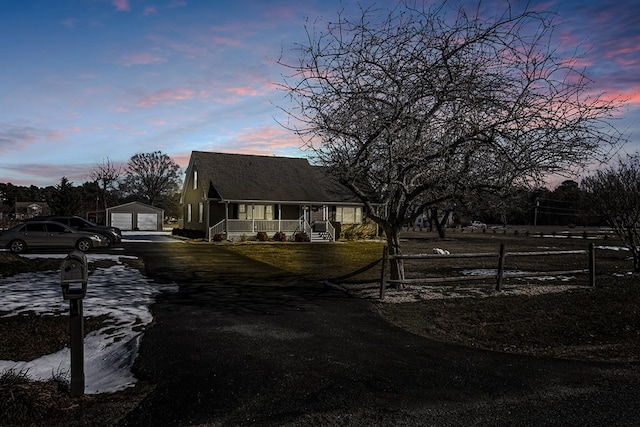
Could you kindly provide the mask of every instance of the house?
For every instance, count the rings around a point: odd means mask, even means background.
[[[364,206],[361,202],[320,167],[312,166],[305,158],[296,158],[193,151],[186,172],[181,200],[183,208],[183,228],[203,231],[209,240],[222,236],[227,239],[250,238],[264,231],[270,237],[280,230],[290,238],[297,233],[305,233],[311,241],[334,241],[336,237],[331,221],[347,224],[362,224]]]
[[[106,211],[107,225],[120,228],[122,230],[134,230],[159,231],[163,231],[164,210],[159,208],[138,202],[132,202],[108,208]]]
[[[21,220],[37,216],[50,215],[50,208],[47,202],[15,202],[15,215],[16,219]]]

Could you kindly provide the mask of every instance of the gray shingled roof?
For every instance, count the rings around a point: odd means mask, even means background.
[[[333,179],[326,179],[321,168],[312,166],[305,158],[297,158],[262,156],[192,151],[191,166],[197,168],[199,185],[208,192],[208,197],[226,200],[249,201],[337,203],[358,203],[357,199]]]

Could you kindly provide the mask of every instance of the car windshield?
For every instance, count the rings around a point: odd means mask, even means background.
[[[97,225],[95,224],[82,218],[77,217],[79,218],[74,217],[69,219],[69,224],[74,227],[94,227]]]

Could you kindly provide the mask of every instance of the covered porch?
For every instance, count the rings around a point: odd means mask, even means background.
[[[329,208],[326,204],[321,206],[313,205],[295,205],[297,218],[291,218],[293,205],[254,203],[234,203],[226,202],[224,206],[224,217],[211,226],[208,231],[208,238],[211,242],[215,236],[224,236],[225,240],[234,240],[254,237],[260,232],[265,232],[270,237],[279,232],[284,233],[289,240],[293,240],[296,234],[304,233],[311,242],[332,242],[336,240],[335,229],[329,220]]]

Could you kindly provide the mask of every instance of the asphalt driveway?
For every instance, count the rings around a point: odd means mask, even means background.
[[[339,291],[295,277],[264,264],[258,264],[225,250],[223,246],[187,243],[166,245],[128,242],[124,250],[145,260],[148,275],[157,281],[178,282],[181,291],[162,296],[152,308],[156,324],[144,334],[135,375],[158,386],[121,424],[126,426],[245,425],[277,426],[328,425],[354,426],[390,425],[467,426],[631,426],[640,423],[640,365],[632,364],[590,363],[508,355],[435,342],[406,332],[384,321],[370,302],[347,297]]]

